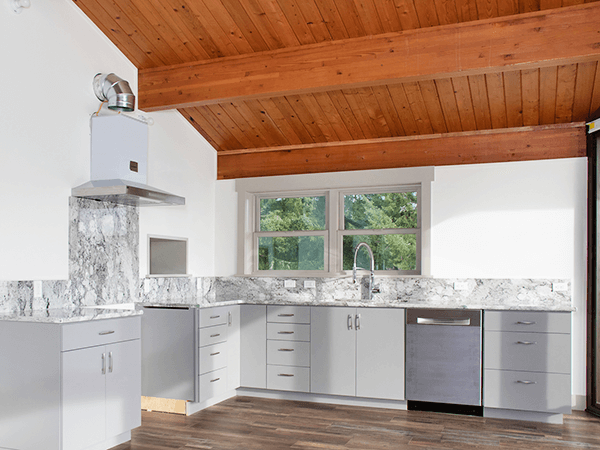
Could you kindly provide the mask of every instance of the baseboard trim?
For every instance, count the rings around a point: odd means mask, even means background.
[[[408,409],[406,400],[391,400],[351,397],[319,394],[292,392],[250,388],[238,388],[235,395],[239,396],[260,397],[265,398],[287,400],[312,402],[317,403],[327,403],[341,405],[358,406],[404,410]]]
[[[131,432],[129,431],[110,438],[102,442],[86,448],[85,450],[107,450],[124,443],[131,440]]]
[[[226,392],[222,394],[211,398],[203,402],[187,402],[185,406],[186,406],[186,415],[191,415],[204,409],[231,398],[236,396],[236,390],[232,390]]]
[[[571,404],[573,410],[583,411],[586,409],[587,405],[587,400],[586,396],[582,395],[572,395],[572,400]]]

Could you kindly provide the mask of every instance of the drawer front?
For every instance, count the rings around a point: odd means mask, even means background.
[[[267,322],[284,323],[293,323],[310,324],[310,307],[306,306],[285,306],[267,305]]]
[[[267,340],[267,364],[274,365],[295,366],[310,367],[310,343],[305,342],[287,341]]]
[[[571,313],[567,312],[544,312],[522,311],[484,311],[484,330],[489,331],[501,331],[534,332],[563,333],[567,334],[571,332]]]
[[[218,369],[221,369],[227,366],[227,343],[221,343],[199,348],[199,374],[203,374],[214,371]]]
[[[114,319],[96,320],[61,325],[62,333],[62,351],[66,351],[81,348],[103,345],[116,342],[136,339],[140,339],[141,335],[141,316]]]
[[[199,309],[199,328],[209,327],[217,325],[226,324],[227,322],[227,307],[211,307],[213,308]]]
[[[267,365],[267,389],[301,392],[310,392],[310,369],[303,367],[291,367],[287,366]]]
[[[227,391],[227,368],[217,370],[199,376],[199,386],[200,392],[199,401],[203,402],[211,398],[224,393]]]
[[[496,369],[571,374],[571,346],[570,335],[566,334],[485,331],[484,337],[484,369]]]
[[[304,324],[269,323],[267,325],[267,339],[278,340],[303,341],[310,342],[310,325]]]
[[[201,347],[227,341],[227,325],[220,325],[218,326],[203,328],[199,329],[199,346]]]
[[[484,371],[484,406],[497,408],[556,413],[571,413],[571,380],[570,375],[512,371],[488,369]]]

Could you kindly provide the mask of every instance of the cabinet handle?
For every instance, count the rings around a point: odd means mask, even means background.
[[[102,353],[102,374],[106,374],[106,354],[104,353]]]
[[[525,341],[518,341],[515,343],[525,345],[533,345],[537,344],[537,342]]]
[[[210,383],[215,382],[220,380],[220,378],[217,378],[209,381],[212,382]]]
[[[279,349],[278,350],[278,351],[287,352],[293,352],[294,350],[295,349],[281,348]]]
[[[99,332],[99,335],[108,335],[113,334],[116,332],[114,331],[102,331],[104,332]]]
[[[361,317],[360,314],[357,314],[355,317],[355,328],[356,330],[360,330],[360,321]]]
[[[537,384],[537,382],[529,380],[517,380],[516,383],[524,384],[528,385],[533,384]]]
[[[220,352],[214,352],[216,353],[211,353],[210,356],[214,356],[220,354]]]
[[[353,329],[352,320],[352,315],[348,315],[347,320],[347,326],[348,330],[352,330]]]
[[[282,334],[287,335],[294,334],[294,332],[292,331],[279,331],[278,334]]]
[[[109,373],[112,373],[113,371],[113,361],[112,352],[109,352],[108,358],[109,360],[109,370],[108,368]]]
[[[217,316],[210,316],[210,319],[215,319],[220,317],[220,315],[215,315]]]
[[[279,374],[278,375],[278,376],[283,377],[292,377],[295,375],[291,374],[281,373]]]
[[[292,317],[295,315],[293,314],[278,314],[278,317]]]
[[[212,338],[220,336],[220,334],[214,334],[209,336],[211,337],[209,338]]]
[[[516,324],[521,325],[532,325],[537,323],[534,321],[519,321],[517,322],[516,323]]]
[[[228,324],[231,325],[232,323],[232,313],[230,310],[228,313]]]

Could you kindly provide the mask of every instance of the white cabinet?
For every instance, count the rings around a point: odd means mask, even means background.
[[[198,313],[199,335],[198,346],[198,378],[197,401],[201,403],[225,393],[228,389],[228,354],[229,310],[226,306],[200,309]]]
[[[484,415],[493,417],[501,411],[515,411],[546,415],[549,416],[571,412],[571,347],[570,334],[571,322],[570,313],[566,312],[489,311],[484,312]],[[529,415],[536,421],[541,417]]]
[[[241,338],[240,347],[240,353],[241,357],[240,364],[241,379],[240,382],[242,387],[257,388],[266,388],[266,382],[267,378],[266,369],[266,305],[242,305],[240,310],[241,312],[241,321],[240,334]]]
[[[405,310],[398,308],[358,308],[336,307],[311,307],[311,391],[312,393],[404,400],[404,344]]]
[[[240,311],[240,305],[234,305],[228,307],[227,313],[228,317],[227,326],[227,389],[232,390],[237,389],[240,385]]]

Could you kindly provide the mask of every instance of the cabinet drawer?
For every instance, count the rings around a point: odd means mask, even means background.
[[[201,347],[227,341],[227,325],[220,325],[218,326],[203,328],[199,329],[199,346]]]
[[[67,324],[62,325],[62,351],[66,351],[76,349],[108,344],[110,343],[135,339],[140,339],[141,333],[141,316],[114,319],[96,320]]]
[[[267,305],[267,322],[286,323],[293,323],[310,324],[310,307],[300,306],[285,306]]]
[[[564,374],[555,374],[498,370],[486,369],[484,373],[484,406],[497,408],[556,413],[571,413],[571,382],[570,375]]]
[[[199,309],[199,327],[201,328],[224,324],[228,323],[227,322],[227,307],[212,307],[214,308]]]
[[[214,371],[218,369],[221,369],[227,366],[227,343],[221,343],[199,348],[199,374],[203,374]]]
[[[546,372],[570,374],[571,368],[571,343],[569,334],[531,333],[486,331],[484,335],[484,368],[489,369],[517,370],[524,371]]]
[[[310,392],[310,387],[309,383],[310,377],[310,369],[303,367],[296,367],[272,365],[267,365],[267,389],[302,392]]]
[[[310,342],[310,325],[305,324],[267,323],[267,339],[278,340],[303,341]]]
[[[227,368],[223,368],[199,376],[199,386],[200,392],[199,401],[203,402],[211,398],[227,392]]]
[[[287,341],[267,340],[267,364],[275,365],[296,366],[310,367],[310,343],[306,342]]]
[[[484,311],[484,330],[489,331],[506,331],[529,332],[571,333],[571,314],[568,312],[544,312],[522,311]]]

